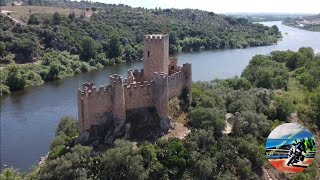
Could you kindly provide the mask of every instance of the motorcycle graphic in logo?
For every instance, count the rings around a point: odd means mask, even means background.
[[[266,154],[271,165],[280,171],[285,172],[292,173],[301,172],[311,164],[315,156],[316,152],[316,144],[311,132],[301,125],[296,123],[285,123],[275,128],[270,134],[266,142]]]

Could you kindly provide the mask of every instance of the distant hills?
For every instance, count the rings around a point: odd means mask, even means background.
[[[320,32],[320,14],[316,15],[310,16],[308,16],[293,18],[286,18],[283,20],[283,24],[293,27],[297,27],[298,28],[307,30]]]

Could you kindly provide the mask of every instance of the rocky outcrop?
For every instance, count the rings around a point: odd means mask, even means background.
[[[171,128],[170,123],[170,117],[164,118],[159,118],[157,111],[154,107],[149,107],[147,108],[142,108],[127,110],[126,113],[126,119],[124,120],[115,119],[110,116],[110,114],[106,114],[100,118],[104,118],[102,123],[96,125],[92,125],[89,130],[82,132],[76,140],[75,142],[84,145],[90,145],[96,147],[101,144],[106,145],[111,145],[115,139],[120,138],[141,142],[146,140],[153,141],[168,133],[169,129]]]

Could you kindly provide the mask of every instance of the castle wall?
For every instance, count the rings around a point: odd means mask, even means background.
[[[173,73],[168,77],[168,81],[169,99],[170,99],[174,97],[180,97],[184,89],[191,91],[192,80],[191,77],[191,64],[184,64],[183,67],[176,66],[175,69],[176,70],[171,72]]]
[[[152,107],[153,105],[153,88],[154,84],[153,81],[149,82],[150,81],[146,81],[141,83],[142,82],[133,83],[126,85],[124,85],[124,89],[125,101],[126,101],[125,106],[126,110],[128,110],[143,107]]]
[[[179,97],[181,94],[184,87],[185,77],[182,71],[178,71],[169,76],[168,80],[169,98],[170,99],[174,97]]]
[[[104,113],[107,113],[112,111],[111,91],[111,87],[107,86],[106,88],[102,86],[97,90],[95,86],[90,86],[92,87],[85,87],[83,91],[79,91],[78,103],[79,123],[79,128],[81,132],[90,128],[91,125],[95,124],[99,124],[99,122],[103,120],[102,117]]]

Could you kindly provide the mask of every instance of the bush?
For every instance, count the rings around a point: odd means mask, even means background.
[[[8,75],[6,80],[6,84],[10,89],[10,91],[18,90],[22,89],[26,86],[27,82],[27,79],[25,75],[24,75],[22,70],[17,65],[7,66],[8,70]]]
[[[287,117],[291,115],[295,110],[294,104],[293,104],[292,100],[288,97],[284,95],[283,96],[279,96],[275,98],[276,102],[276,110],[277,116],[276,118],[280,120],[286,121]]]
[[[195,109],[191,111],[190,118],[190,125],[195,128],[208,129],[213,129],[217,138],[222,136],[222,132],[224,129],[226,124],[224,115],[216,109],[207,108],[199,107],[200,108],[195,108]]]
[[[0,43],[0,58],[5,56],[5,50],[6,48],[5,43],[1,42]]]
[[[29,25],[39,25],[40,23],[40,22],[37,15],[33,14],[29,17],[28,24]]]
[[[12,168],[6,168],[1,172],[0,177],[0,179],[3,180],[22,180],[23,178],[19,172],[19,171]]]
[[[245,69],[242,74],[242,77],[244,77],[257,87],[260,87],[270,89],[286,89],[287,87],[289,74],[288,73],[288,69],[282,64],[269,59],[269,57],[261,55],[257,55],[252,58],[252,59],[249,64]]]
[[[10,94],[10,89],[7,85],[1,84],[0,85],[0,96],[8,94]]]
[[[96,44],[95,40],[88,36],[84,37],[80,44],[81,46],[81,50],[80,59],[87,62],[91,59],[95,59],[97,55],[97,51],[98,47],[97,42]]]
[[[58,135],[63,132],[66,136],[68,136],[72,138],[78,135],[79,134],[77,124],[77,120],[71,117],[67,116],[62,118],[61,119],[59,123],[56,131],[56,135]]]
[[[80,70],[83,72],[87,72],[91,70],[89,69],[91,69],[89,64],[85,62],[81,62],[81,65]]]

